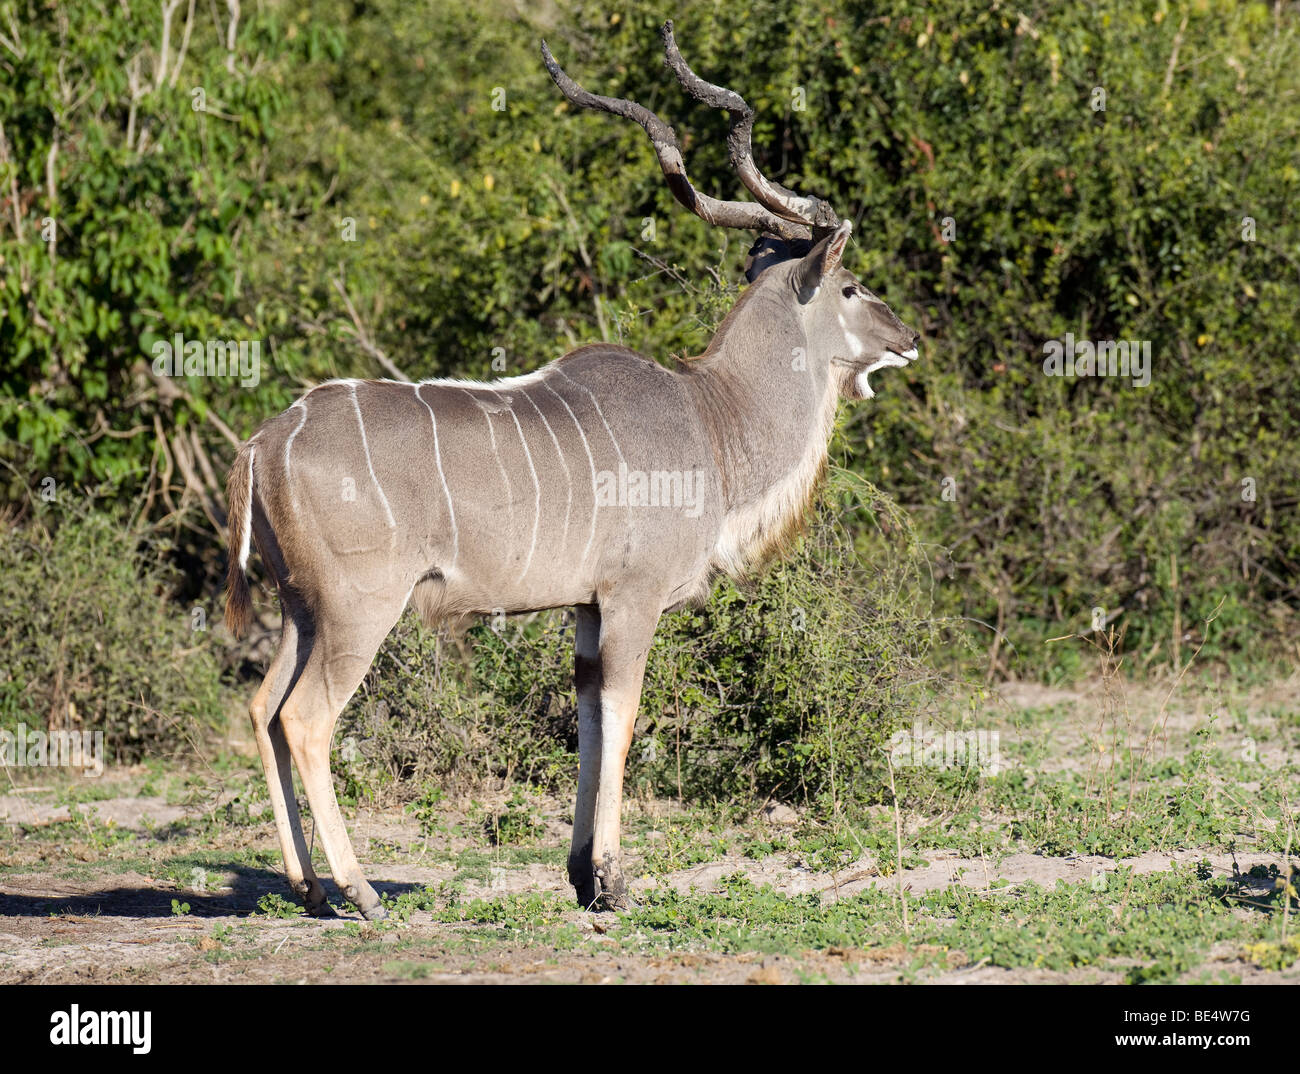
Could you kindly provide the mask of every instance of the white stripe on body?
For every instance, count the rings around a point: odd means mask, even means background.
[[[561,552],[567,545],[567,536],[573,500],[572,476],[557,437],[541,410],[533,400],[528,396],[526,391],[519,392],[536,410],[553,442],[566,477],[567,491],[566,511],[561,542]]]
[[[626,468],[626,460],[595,396],[587,387],[569,377],[558,366],[554,366],[554,371],[570,383],[584,391],[591,400],[601,421],[604,426],[621,464]],[[628,503],[625,507],[625,511],[630,521],[631,513],[631,507]],[[596,494],[595,486],[593,481],[593,500]]]
[[[389,527],[393,531],[392,538],[395,543],[396,536],[396,523],[386,496],[383,491],[373,467],[368,442],[356,393],[356,385],[354,381],[349,386],[351,399],[358,421],[364,453],[368,469],[383,507]]]
[[[284,451],[284,459],[285,481],[289,488],[292,506],[296,515],[298,509],[296,495],[290,478],[290,455],[293,441],[304,426],[307,416],[307,410],[304,397],[294,402],[291,407],[301,407],[302,415],[297,426],[286,440]]]
[[[451,569],[455,568],[458,558],[458,533],[453,504],[441,459],[436,418],[433,409],[421,395],[419,385],[414,385],[416,398],[428,409],[433,432],[435,459],[448,508],[453,541],[453,557]]]
[[[250,548],[254,490],[253,486],[254,476],[253,468],[255,453],[255,448],[250,448],[248,456],[248,471],[249,505],[244,515],[242,530],[240,537],[239,564],[241,570],[247,571]]]
[[[500,457],[499,451],[495,436],[491,413],[481,405],[475,396],[469,390],[461,389],[484,415],[489,428],[490,445],[493,456],[497,463],[502,478],[508,513],[508,517],[513,523],[513,501],[509,475]]]
[[[542,385],[562,403],[572,419],[579,433],[585,451],[588,458],[591,472],[593,501],[589,536],[583,554],[582,562],[586,563],[594,538],[598,509],[595,493],[596,485],[596,473],[593,455],[581,424],[567,401],[548,384]]]
[[[519,433],[535,488],[535,509],[533,529],[530,545],[523,569],[516,582],[521,582],[528,572],[536,549],[540,518],[540,485],[530,451],[521,424],[509,403],[502,400]],[[494,394],[500,397],[496,390],[492,389]]]

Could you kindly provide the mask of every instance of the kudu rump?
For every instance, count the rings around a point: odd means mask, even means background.
[[[531,374],[491,382],[350,380],[322,383],[260,428],[238,453],[228,484],[231,552],[226,618],[238,636],[251,618],[246,559],[254,542],[280,595],[281,643],[250,709],[290,883],[312,912],[330,912],[304,840],[293,793],[290,758],[297,764],[333,876],[343,893],[368,919],[385,912],[358,864],[336,802],[329,765],[330,742],[337,718],[409,601],[432,622],[478,613],[576,607],[576,675],[580,764],[568,873],[583,906],[609,909],[627,905],[619,854],[623,776],[649,649],[661,614],[705,598],[717,575],[743,576],[761,563],[800,522],[824,466],[838,399],[871,397],[870,373],[914,359],[918,336],[840,264],[851,229],[826,203],[767,180],[754,164],[750,139],[755,114],[739,95],[698,78],[680,57],[669,22],[662,28],[667,61],[691,97],[730,113],[730,159],[756,202],[718,201],[692,188],[674,133],[657,115],[631,101],[592,95],[566,77],[543,42],[545,64],[559,89],[573,104],[630,118],[646,129],[675,198],[707,222],[759,232],[747,269],[751,283],[702,354],[668,369],[629,349],[609,344],[585,345]]]

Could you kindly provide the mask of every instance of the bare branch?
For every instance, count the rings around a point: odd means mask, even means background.
[[[224,521],[218,518],[219,508],[215,511],[211,492],[197,471],[192,453],[192,444],[188,441],[184,431],[177,429],[170,440],[170,449],[184,482],[180,506],[183,510],[191,498],[196,499],[211,525],[219,532],[225,530]]]
[[[605,112],[632,120],[642,127],[651,140],[662,171],[674,196],[683,205],[706,222],[718,226],[754,230],[787,240],[808,239],[812,233],[806,225],[777,215],[760,205],[747,202],[723,201],[697,191],[688,179],[678,141],[673,129],[652,111],[630,100],[597,95],[584,90],[562,70],[543,40],[540,48],[550,76],[565,97],[579,107]]]
[[[127,62],[126,70],[129,94],[129,105],[126,134],[126,147],[129,152],[135,149],[135,142],[136,120],[139,102],[145,94],[145,90],[141,82],[140,71],[140,62],[141,56],[138,52]]]
[[[17,59],[23,59],[25,55],[25,48],[22,44],[19,33],[19,28],[12,8],[6,7],[5,16],[8,23],[9,35],[0,33],[0,43],[11,52]]]
[[[190,0],[180,47],[169,81],[171,87],[176,87],[186,56],[193,26],[195,11],[195,0]]]
[[[3,122],[0,120],[0,168],[9,171],[10,187],[10,203],[13,219],[13,223],[16,239],[20,245],[24,240],[21,209],[17,182],[18,168],[13,164],[4,130]]]
[[[1185,13],[1173,40],[1171,53],[1162,84],[1161,96],[1168,96],[1171,88],[1184,33],[1188,23],[1188,17]]]
[[[225,503],[222,484],[218,479],[215,468],[198,432],[198,426],[190,426],[190,439],[194,457],[198,464],[203,477],[204,485],[214,502],[224,515],[225,509]],[[223,519],[220,528],[224,530],[225,524]]]
[[[56,162],[60,146],[57,124],[46,159],[46,175],[50,217],[55,221],[48,240],[48,255],[52,263],[56,260],[58,223],[57,219],[57,177]]]
[[[226,47],[227,51],[226,66],[229,73],[235,74],[235,46],[241,9],[239,0],[227,0],[227,7],[230,16],[226,33]]]
[[[354,335],[362,349],[376,360],[394,379],[409,383],[411,379],[406,376],[373,340],[366,329],[353,304],[343,283],[341,268],[339,277],[332,279],[331,282],[342,298],[354,326]]]
[[[565,213],[573,229],[579,255],[593,284],[591,288],[596,321],[602,340],[609,341],[608,324],[604,313],[602,299],[596,284],[596,274],[594,264],[582,235],[582,230],[578,223],[562,187],[548,176],[547,181],[561,208]]]
[[[140,360],[133,368],[133,372],[138,370],[152,381],[157,391],[157,396],[160,401],[167,404],[178,398],[182,399],[194,409],[198,409],[192,396],[177,384],[173,378],[158,375],[154,373],[149,363]],[[243,442],[220,417],[210,404],[203,408],[204,416],[222,436],[228,442],[238,450]],[[170,473],[170,456],[168,456],[169,468]]]
[[[730,160],[745,186],[765,208],[784,219],[808,225],[817,233],[831,232],[840,225],[839,217],[827,202],[812,196],[802,196],[766,178],[753,162],[752,129],[757,114],[738,93],[706,81],[693,72],[681,56],[675,41],[672,20],[667,20],[661,30],[665,53],[665,62],[674,72],[683,89],[693,98],[711,107],[727,111],[731,118],[728,139]]]
[[[170,46],[170,39],[172,18],[181,0],[161,0],[162,26],[159,58],[155,74],[154,89],[160,89],[166,79]]]
[[[167,439],[162,427],[159,415],[154,414],[154,427],[158,452],[162,455],[164,463],[164,470],[159,483],[159,488],[162,499],[170,514],[174,515],[176,511],[176,504],[171,500],[170,489],[171,479],[174,472],[174,466],[171,453],[167,445]]]

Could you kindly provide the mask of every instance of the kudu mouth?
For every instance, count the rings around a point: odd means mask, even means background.
[[[845,366],[852,370],[852,378],[864,398],[874,398],[875,394],[869,383],[869,374],[883,368],[906,366],[919,357],[918,349],[915,345],[905,351],[899,352],[886,348],[876,357],[870,360],[833,358],[833,364]]]

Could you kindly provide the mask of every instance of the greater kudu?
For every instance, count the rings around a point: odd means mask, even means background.
[[[800,522],[824,466],[838,399],[871,397],[870,372],[914,359],[918,336],[840,264],[851,230],[823,200],[798,195],[762,176],[749,144],[754,113],[739,95],[701,80],[681,60],[669,23],[662,29],[667,61],[690,96],[731,113],[730,158],[756,202],[720,201],[694,190],[686,175],[675,134],[657,115],[631,101],[588,94],[564,74],[543,42],[542,55],[557,86],[573,104],[631,118],[646,130],[675,197],[707,222],[759,232],[747,271],[752,281],[702,354],[669,369],[629,349],[608,344],[587,345],[530,374],[492,382],[351,380],[322,383],[261,427],[239,451],[228,484],[231,553],[226,619],[237,636],[252,612],[245,566],[254,542],[280,595],[281,643],[250,709],[290,883],[314,913],[330,910],[303,838],[292,787],[290,757],[297,764],[333,876],[344,894],[368,919],[385,912],[357,862],[335,799],[328,757],[335,721],[409,601],[432,622],[475,613],[576,607],[576,677],[580,760],[569,875],[583,906],[613,909],[627,904],[619,853],[623,775],[650,644],[662,613],[706,598],[715,576],[751,573]]]

